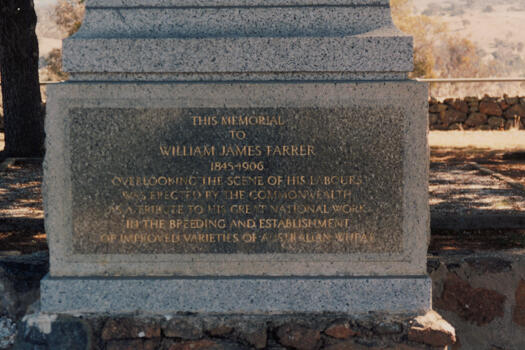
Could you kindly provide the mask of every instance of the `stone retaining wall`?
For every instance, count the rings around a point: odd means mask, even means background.
[[[231,349],[381,349],[413,350],[418,349],[443,349],[457,337],[457,342],[448,348],[454,350],[525,350],[525,250],[508,250],[496,252],[446,254],[429,257],[428,270],[433,282],[433,306],[436,311],[418,319],[406,316],[396,317],[374,314],[354,318],[347,315],[320,314],[312,315],[251,316],[231,315],[193,315],[183,314],[158,316],[136,315],[109,316],[105,315],[44,315],[38,313],[38,282],[47,270],[47,257],[41,254],[0,259],[0,302],[0,349],[8,349],[10,344],[15,344],[14,349],[122,350]],[[453,331],[437,314],[443,316],[455,329],[455,337]],[[29,314],[22,318],[24,312]]]
[[[501,98],[486,96],[480,99],[476,97],[466,97],[462,99],[455,99],[451,98],[440,101],[433,99],[429,100],[429,125],[431,130],[507,130],[513,128],[525,129],[525,97],[510,97],[506,95]]]
[[[416,319],[405,317],[390,317],[375,315],[354,319],[344,315],[245,316],[225,315],[167,315],[162,317],[134,316],[109,317],[99,316],[91,316],[77,317],[36,314],[25,318],[19,325],[16,349],[25,350],[34,349],[35,345],[45,346],[41,349],[64,350],[83,349],[128,350],[184,350],[197,349],[230,350],[253,349],[292,349],[313,350],[318,349],[341,350],[349,349],[364,350],[389,350],[444,349],[455,341],[453,328],[433,311]]]

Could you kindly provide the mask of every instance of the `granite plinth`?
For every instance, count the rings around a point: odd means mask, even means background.
[[[113,38],[126,33],[127,37],[148,38],[191,38],[249,36],[263,37],[308,36],[322,36],[349,35],[365,33],[381,27],[390,22],[389,8],[379,6],[361,7],[348,6],[344,7],[336,6],[257,7],[253,6],[231,7],[190,7],[186,8],[178,6],[170,8],[157,8],[153,7],[137,8],[130,7],[122,8],[104,8],[88,9],[90,14],[83,23],[83,28],[76,37],[86,37]]]
[[[347,73],[382,72],[410,72],[413,67],[413,47],[412,38],[398,30],[392,22],[388,1],[344,0],[314,1],[294,1],[284,0],[262,1],[214,1],[127,1],[105,2],[91,1],[87,3],[85,19],[79,32],[64,41],[64,70],[74,74],[103,73],[123,74],[165,73],[170,74],[242,73],[331,72]]]
[[[109,8],[132,7],[143,7],[147,6],[152,7],[219,7],[244,6],[317,6],[321,5],[336,6],[388,6],[391,0],[89,0],[87,6],[95,8]]]
[[[171,38],[163,39],[120,38],[120,39],[105,38],[87,39],[79,38],[64,42],[64,69],[69,72],[124,72],[147,73],[176,72],[180,73],[235,72],[359,72],[406,72],[412,69],[412,59],[406,59],[413,50],[411,37],[388,35],[388,31],[378,31],[369,35],[363,35],[336,37],[299,37],[292,40],[288,38],[220,38],[186,39]],[[377,56],[385,59],[377,60]]]
[[[426,137],[426,85],[407,81],[402,82],[354,83],[181,84],[173,83],[70,83],[50,87],[49,94],[44,188],[46,227],[50,243],[52,276],[251,276],[255,275],[280,276],[423,275],[425,268],[429,221],[427,192],[428,160]],[[242,193],[231,189],[266,192],[273,186],[279,198],[204,197],[210,186],[220,188],[222,196]],[[231,129],[246,132],[246,140],[232,140],[228,127],[214,124],[229,116],[235,119],[250,114],[257,125],[236,126]],[[206,183],[205,189],[169,180],[179,174],[184,180],[191,176],[240,181],[245,175],[249,184]],[[202,190],[203,196],[177,202],[165,185],[174,190]],[[273,212],[269,204],[295,210],[293,205],[308,205],[312,213]],[[218,227],[193,227],[184,219],[217,220]],[[200,204],[206,212],[189,215],[183,211],[193,204]],[[226,157],[221,155],[224,145],[243,146]],[[321,196],[308,199],[283,195],[309,194],[322,189]],[[322,186],[309,180],[311,175],[329,177]],[[349,212],[336,214],[333,205],[348,205]],[[243,221],[244,226],[229,225],[232,219]],[[243,162],[262,169],[243,169]],[[214,205],[224,205],[220,212],[212,212]],[[167,204],[182,204],[181,211]],[[157,182],[144,184],[144,177]],[[258,213],[247,211],[259,208],[266,204]],[[389,128],[373,126],[387,123]],[[273,154],[266,154],[269,145]]]
[[[298,277],[280,278],[95,278],[44,278],[41,283],[41,307],[43,312],[56,313],[118,313],[137,312],[165,314],[175,312],[255,314],[262,313],[316,313],[329,312],[346,313],[354,315],[387,310],[391,313],[423,313],[431,309],[431,280],[425,276],[410,276],[412,277],[358,278],[302,278]]]

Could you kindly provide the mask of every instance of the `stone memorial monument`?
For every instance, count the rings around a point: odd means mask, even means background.
[[[426,274],[426,254],[429,235],[427,125],[427,85],[406,79],[412,68],[412,38],[400,32],[393,24],[388,0],[87,0],[85,20],[79,32],[64,42],[64,69],[70,73],[70,81],[49,88],[44,189],[47,232],[50,250],[50,274],[41,282],[41,311],[53,313],[112,312],[173,312],[250,313],[339,312],[356,314],[368,312],[417,313],[431,309],[431,283]]]

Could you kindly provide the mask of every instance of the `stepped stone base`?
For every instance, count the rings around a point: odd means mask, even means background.
[[[106,312],[115,313],[135,312],[160,313],[183,312],[220,313],[282,313],[305,312],[339,312],[355,314],[387,310],[392,313],[423,312],[431,309],[431,280],[425,276],[410,277],[312,278],[287,277],[283,278],[51,278],[47,276],[41,283],[41,293],[42,312],[75,313],[81,312],[94,313]]]

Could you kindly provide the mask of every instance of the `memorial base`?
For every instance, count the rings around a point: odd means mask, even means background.
[[[139,312],[164,314],[178,312],[205,313],[231,313],[248,314],[271,313],[310,313],[333,312],[356,314],[387,311],[391,313],[421,313],[431,309],[431,280],[426,276],[404,277],[306,278],[297,277],[275,278],[103,278],[53,278],[48,276],[41,281],[41,306],[43,312],[58,313],[122,313]]]

